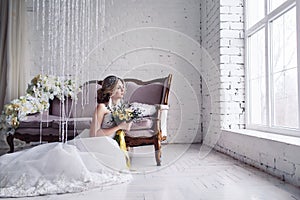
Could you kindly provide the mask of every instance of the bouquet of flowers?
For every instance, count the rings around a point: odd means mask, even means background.
[[[129,122],[131,121],[136,122],[142,119],[142,112],[139,108],[135,108],[130,105],[132,104],[123,103],[125,104],[118,105],[112,108],[111,110],[113,118],[113,120],[117,123],[115,124],[119,124],[123,122]]]
[[[128,104],[124,103],[111,108],[109,109],[111,110],[113,119],[116,123],[117,124],[119,124],[123,122],[132,122],[130,121],[136,122],[142,119],[143,115],[142,114],[142,110],[138,108],[134,107],[130,104]],[[120,147],[124,152],[125,153],[127,166],[130,167],[130,160],[127,151],[125,139],[125,132],[122,130],[118,130],[114,138],[116,140]]]

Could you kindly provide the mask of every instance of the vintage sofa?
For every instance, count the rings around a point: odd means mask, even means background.
[[[32,142],[52,142],[61,141],[65,142],[72,139],[82,131],[82,130],[90,128],[92,117],[94,110],[97,105],[96,99],[97,91],[101,86],[102,81],[92,80],[94,81],[89,81],[82,85],[80,94],[78,93],[76,101],[69,99],[61,103],[57,98],[50,102],[50,109],[46,112],[38,113],[28,116],[26,120],[21,121],[19,127],[13,135],[7,135],[7,142],[10,147],[10,152],[14,152],[14,137],[27,143]],[[130,131],[126,132],[125,140],[128,147],[134,147],[144,145],[154,145],[157,165],[161,165],[161,141],[165,140],[167,135],[167,124],[168,100],[172,76],[171,74],[166,77],[147,81],[143,81],[136,79],[124,79],[125,83],[126,91],[124,98],[125,101],[130,103],[133,102],[155,106],[156,112],[150,116],[145,116],[140,122],[133,124],[133,125]]]

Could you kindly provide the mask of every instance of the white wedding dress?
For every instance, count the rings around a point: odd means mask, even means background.
[[[18,197],[65,193],[76,192],[80,192],[92,188],[99,187],[128,182],[133,178],[129,172],[126,163],[125,153],[120,149],[118,143],[113,139],[114,135],[110,137],[89,137],[89,131],[87,128],[73,140],[63,143],[58,142],[54,143],[43,144],[26,150],[0,156],[0,197]],[[141,109],[144,116],[154,115],[155,111],[155,106],[137,103],[132,105]],[[108,128],[115,126],[111,114],[105,115],[101,128]]]
[[[0,197],[18,197],[77,192],[83,191],[92,188],[128,182],[133,178],[128,172],[126,165],[126,160],[124,154],[120,149],[116,141],[109,137],[89,137],[89,130],[84,130],[80,135],[73,140],[63,143],[58,142],[54,143],[43,144],[32,148],[11,154],[7,154],[0,157]]]

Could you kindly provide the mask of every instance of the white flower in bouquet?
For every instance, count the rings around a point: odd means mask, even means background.
[[[123,122],[137,121],[139,120],[143,117],[142,115],[142,111],[138,108],[134,108],[129,104],[123,103],[123,104],[115,106],[116,107],[111,108],[113,119],[117,124],[121,124],[119,123]]]

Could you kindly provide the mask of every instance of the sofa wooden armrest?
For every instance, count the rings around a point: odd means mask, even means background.
[[[160,140],[162,141],[166,140],[167,136],[167,119],[169,107],[169,105],[161,104],[157,104],[158,120],[158,127]]]

